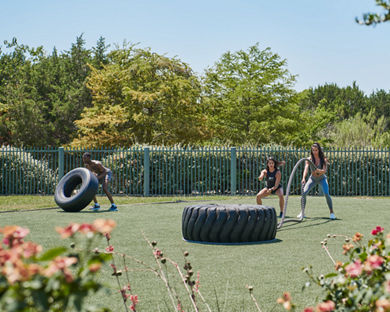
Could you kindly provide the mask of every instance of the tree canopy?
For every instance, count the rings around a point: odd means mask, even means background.
[[[125,44],[121,47],[116,46],[109,51],[104,38],[100,38],[95,46],[88,50],[81,34],[67,51],[58,52],[55,48],[48,54],[42,47],[32,48],[18,43],[15,38],[0,47],[0,145],[51,146],[69,145],[76,146],[129,146],[135,144],[174,145],[209,145],[213,144],[236,145],[254,145],[274,143],[284,145],[306,146],[317,140],[326,145],[340,146],[360,134],[365,145],[378,146],[390,146],[390,91],[378,90],[367,96],[355,83],[344,88],[332,83],[310,88],[297,93],[294,89],[295,76],[287,70],[287,61],[269,48],[260,49],[260,44],[251,45],[247,50],[228,51],[201,75],[195,74],[188,64],[178,58],[161,55],[148,48],[140,48],[136,45]],[[354,140],[354,145],[360,145]]]
[[[134,46],[127,46],[109,53],[109,64],[103,65],[101,69],[91,66],[91,73],[87,80],[87,86],[92,94],[93,107],[85,109],[81,119],[75,123],[79,126],[78,138],[71,144],[76,145],[91,143],[117,145],[123,144],[130,145],[135,143],[146,144],[192,144],[198,142],[207,135],[204,122],[204,110],[199,100],[201,88],[199,81],[187,64],[175,58],[169,58],[153,52],[148,49],[139,49]],[[91,140],[91,135],[97,139],[102,137],[102,141]]]

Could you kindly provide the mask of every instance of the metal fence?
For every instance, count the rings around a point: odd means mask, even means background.
[[[258,182],[259,173],[265,168],[267,157],[272,156],[277,159],[286,161],[286,165],[281,168],[283,185],[286,185],[293,167],[298,160],[309,156],[309,151],[305,149],[273,148],[241,148],[211,147],[201,148],[157,147],[140,147],[107,149],[34,148],[0,147],[0,195],[23,194],[54,194],[55,188],[62,176],[72,169],[83,166],[82,154],[87,151],[91,153],[93,159],[100,160],[103,165],[112,169],[114,177],[110,187],[114,195],[123,194],[137,196],[200,195],[254,195],[264,186],[264,182]],[[390,196],[390,149],[329,149],[324,152],[330,162],[327,175],[330,187],[330,194],[338,196]],[[300,184],[303,168],[303,164],[294,177],[290,194],[300,194]]]

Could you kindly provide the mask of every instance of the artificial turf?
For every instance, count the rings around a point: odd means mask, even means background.
[[[267,243],[240,245],[224,245],[189,243],[182,239],[181,230],[181,215],[184,207],[195,203],[236,203],[255,204],[254,197],[143,198],[115,197],[120,212],[104,212],[94,213],[85,209],[77,213],[67,213],[56,207],[52,198],[31,196],[25,198],[10,196],[0,197],[0,207],[1,213],[0,226],[15,224],[29,228],[31,232],[27,238],[41,244],[44,249],[71,242],[61,240],[53,228],[75,222],[82,223],[91,222],[97,218],[111,218],[118,224],[112,234],[112,243],[114,250],[131,256],[143,261],[147,266],[139,265],[129,261],[130,280],[133,291],[139,298],[138,311],[172,311],[165,286],[154,274],[144,268],[155,266],[151,250],[144,239],[144,235],[150,240],[155,240],[165,256],[175,261],[182,267],[184,261],[183,252],[188,251],[194,274],[200,273],[200,290],[213,311],[257,311],[245,285],[253,285],[253,293],[263,311],[284,311],[276,303],[276,299],[286,291],[290,292],[298,311],[322,298],[321,288],[314,286],[302,292],[302,287],[308,279],[302,271],[303,267],[311,265],[317,275],[329,273],[333,270],[332,262],[322,249],[320,242],[329,234],[344,234],[352,236],[356,232],[363,233],[366,239],[370,236],[371,229],[378,225],[384,227],[386,233],[390,231],[390,198],[333,197],[334,209],[338,220],[330,221],[325,197],[307,197],[307,218],[301,223],[287,223],[277,232],[275,241]],[[124,311],[115,278],[111,277],[111,269],[108,265],[99,275],[99,279],[108,285],[110,292],[93,296],[89,300],[97,305],[110,307],[114,311]],[[343,260],[341,240],[329,240],[329,248],[336,260]],[[300,206],[300,197],[293,197],[288,199],[287,216],[296,216]],[[264,200],[264,205],[278,207],[278,198],[273,196]],[[182,293],[184,288],[170,274],[172,284]],[[103,208],[108,208],[108,201],[102,197]],[[174,273],[173,267],[168,266],[169,274]],[[105,242],[101,240],[100,248],[105,248]],[[186,302],[185,311],[192,311]],[[201,311],[207,310],[203,305]]]

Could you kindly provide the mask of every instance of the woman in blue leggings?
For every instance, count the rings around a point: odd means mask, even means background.
[[[314,143],[311,148],[311,155],[309,159],[315,164],[316,168],[315,170],[312,170],[311,175],[306,183],[306,177],[308,173],[310,165],[308,161],[306,161],[302,179],[302,185],[303,189],[301,201],[302,211],[304,211],[306,204],[306,197],[312,188],[319,184],[322,189],[325,196],[330,213],[330,219],[335,220],[336,218],[334,213],[333,208],[332,200],[329,193],[329,186],[327,180],[327,178],[325,174],[327,170],[328,161],[325,157],[321,147],[319,143]],[[297,217],[302,217],[301,214]]]

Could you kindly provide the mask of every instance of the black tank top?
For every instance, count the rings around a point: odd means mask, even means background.
[[[271,188],[275,186],[276,178],[276,174],[279,170],[277,168],[272,172],[269,171],[267,167],[266,172],[267,170],[267,178],[266,180],[267,184],[267,188]],[[278,188],[281,186],[281,182],[280,181]]]

